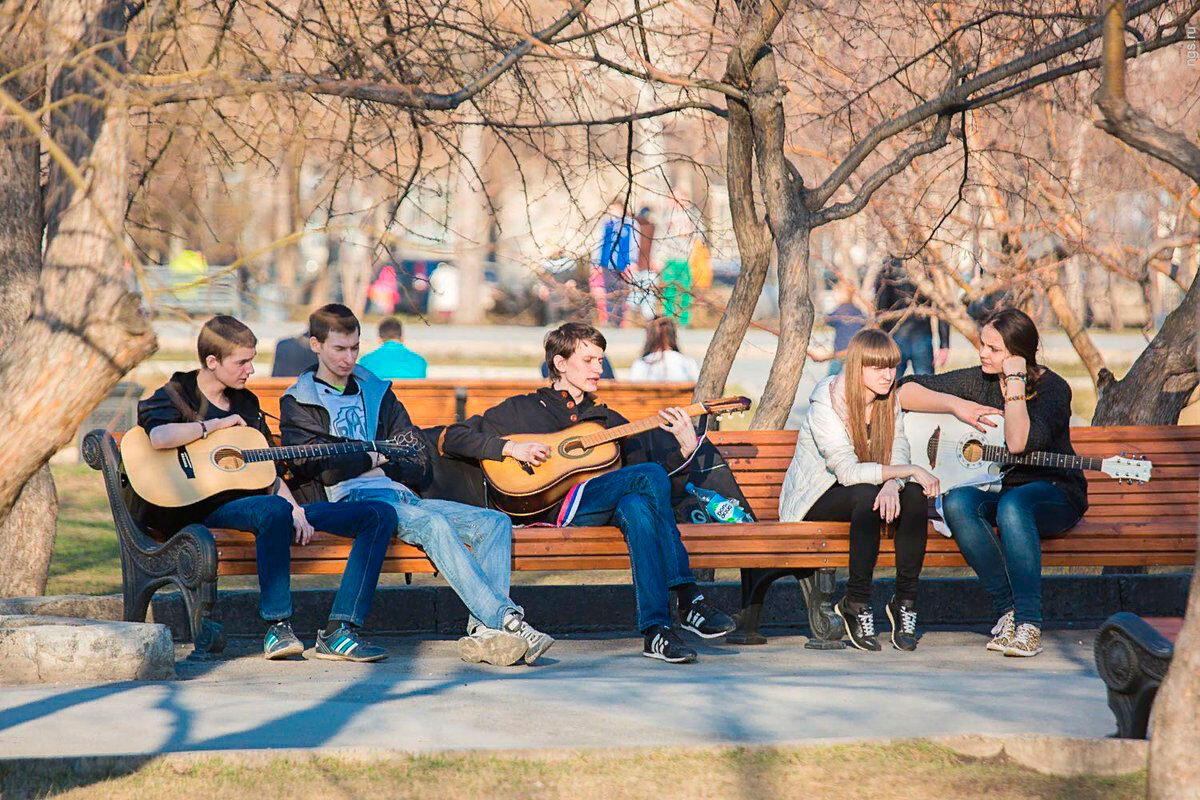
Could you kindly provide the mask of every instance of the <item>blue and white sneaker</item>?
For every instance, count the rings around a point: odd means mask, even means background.
[[[264,637],[263,649],[265,658],[269,660],[276,660],[303,654],[304,647],[293,631],[289,621],[283,620],[271,626]]]
[[[318,631],[314,654],[317,658],[329,660],[344,660],[358,662],[373,662],[382,660],[388,657],[387,651],[382,647],[369,644],[362,639],[356,629],[343,624],[332,632]]]

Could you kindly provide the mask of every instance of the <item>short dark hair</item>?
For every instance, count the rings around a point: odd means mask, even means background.
[[[385,340],[401,340],[403,333],[403,327],[401,321],[395,317],[389,317],[384,319],[379,323],[378,330],[379,338]]]
[[[332,303],[321,307],[310,315],[308,326],[310,335],[323,344],[332,330],[344,334],[352,334],[360,331],[360,324],[353,311],[344,305],[336,303]]]
[[[211,355],[222,361],[233,353],[239,347],[257,347],[257,338],[249,327],[234,317],[226,315],[218,315],[207,321],[201,328],[197,341],[197,350],[201,366],[206,365],[207,357]]]
[[[606,339],[598,329],[589,324],[577,322],[567,322],[547,334],[544,341],[546,363],[551,380],[556,380],[562,376],[556,368],[554,360],[557,355],[567,358],[574,354],[580,343],[589,342],[599,346],[603,351],[607,346]]]

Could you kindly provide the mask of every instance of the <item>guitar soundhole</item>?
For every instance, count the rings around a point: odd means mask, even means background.
[[[559,453],[562,457],[574,459],[583,457],[589,452],[589,448],[585,447],[579,438],[572,438],[562,442],[559,447]]]
[[[224,471],[231,472],[238,471],[245,467],[246,462],[241,453],[241,451],[235,448],[225,447],[214,451],[212,455],[212,461],[218,468]]]
[[[964,460],[968,463],[976,463],[983,460],[983,443],[976,441],[967,441],[962,448],[962,455]]]

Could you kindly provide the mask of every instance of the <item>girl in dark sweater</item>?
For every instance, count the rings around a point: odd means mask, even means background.
[[[962,554],[981,579],[992,600],[998,620],[987,648],[1011,656],[1034,656],[1041,652],[1041,539],[1059,538],[1076,525],[1086,509],[1086,482],[1080,470],[1016,466],[1006,471],[1000,492],[987,492],[977,487],[960,487],[947,492],[943,502],[943,515]],[[991,424],[986,415],[1004,412],[1006,449],[1015,454],[1032,451],[1074,454],[1070,441],[1071,390],[1065,380],[1035,361],[1040,338],[1033,320],[1021,310],[1009,308],[994,312],[981,326],[980,366],[941,374],[906,378],[897,395],[904,410],[949,413],[979,428]]]

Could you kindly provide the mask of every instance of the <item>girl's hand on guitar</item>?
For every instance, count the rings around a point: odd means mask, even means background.
[[[954,406],[953,413],[956,418],[982,432],[986,432],[988,428],[997,427],[997,423],[987,417],[994,415],[1002,415],[1003,412],[999,409],[964,399],[959,399]]]
[[[900,509],[899,491],[897,481],[889,480],[884,483],[873,504],[873,509],[879,512],[880,516],[885,522],[890,523],[898,517]]]
[[[933,497],[940,494],[940,480],[934,475],[923,468],[915,465],[910,465],[912,470],[910,479],[920,485],[927,497]]]
[[[679,443],[681,452],[685,459],[691,456],[698,446],[698,438],[694,427],[686,411],[680,407],[673,407],[659,411],[661,419],[660,428],[672,434]]]
[[[295,538],[295,542],[302,546],[307,545],[311,540],[314,534],[314,528],[308,521],[303,507],[296,505],[293,509],[292,515]]]
[[[508,442],[504,448],[504,454],[519,461],[537,466],[548,460],[551,455],[551,448],[543,443],[535,442]]]

